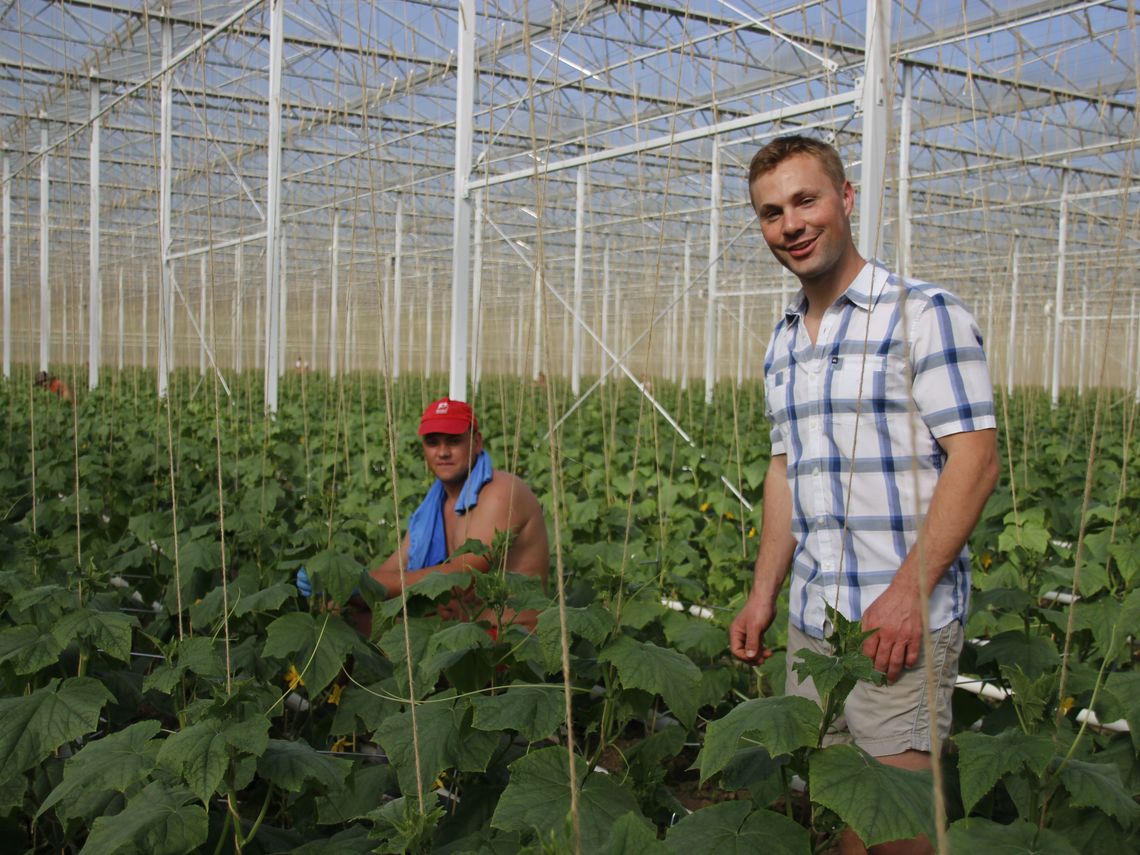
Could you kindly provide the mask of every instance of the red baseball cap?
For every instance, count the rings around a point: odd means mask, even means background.
[[[418,434],[424,436],[432,433],[451,434],[461,434],[473,430],[478,430],[478,424],[473,409],[466,403],[445,397],[432,402],[425,410],[421,419]]]

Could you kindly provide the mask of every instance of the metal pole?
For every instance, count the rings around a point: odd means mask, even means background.
[[[1017,235],[1014,240],[1011,277],[1009,326],[1008,327],[1006,378],[1007,394],[1012,396],[1014,387],[1014,378],[1016,357],[1017,325],[1018,294],[1019,282],[1019,266],[1021,239]]]
[[[913,95],[912,66],[904,63],[902,67],[904,93],[900,120],[898,218],[898,254],[897,265],[900,275],[905,278],[911,275],[912,237],[910,175],[910,144],[912,129]]]
[[[339,226],[340,216],[339,211],[333,210],[332,237],[330,252],[330,286],[331,290],[329,308],[329,376],[333,378],[337,377],[338,357],[337,343],[338,339],[338,294],[339,272]]]
[[[482,303],[483,214],[483,189],[474,193],[474,251],[472,289],[472,323],[471,368],[474,385],[476,390],[481,379],[483,364],[482,346],[484,326],[484,311]]]
[[[142,274],[142,283],[143,287],[142,302],[142,339],[141,346],[142,350],[141,359],[141,364],[144,371],[148,370],[149,332],[149,267],[144,264]]]
[[[691,320],[690,284],[691,280],[691,261],[692,245],[690,228],[686,228],[685,235],[683,263],[683,278],[682,315],[683,319],[681,330],[681,371],[680,387],[683,392],[688,389],[689,375],[689,347]]]
[[[430,378],[432,369],[434,345],[433,326],[434,300],[435,294],[434,271],[429,274],[426,295],[427,299],[425,339],[424,376]]]
[[[453,246],[449,396],[454,400],[467,400],[468,345],[470,284],[470,238],[472,207],[468,185],[471,171],[472,153],[475,62],[474,41],[476,22],[476,0],[459,0],[456,90]]]
[[[202,254],[200,258],[200,289],[199,312],[200,341],[199,354],[199,373],[201,377],[205,375],[207,365],[206,346],[207,314],[207,272],[206,255]]]
[[[392,374],[393,379],[398,379],[401,371],[401,335],[402,273],[403,221],[403,197],[397,199],[395,221],[395,242],[393,268],[393,312],[394,318],[392,339],[393,343]]]
[[[286,235],[282,227],[279,231],[279,267],[278,292],[280,305],[278,315],[278,354],[277,373],[279,378],[284,376],[288,362],[288,334],[287,313],[289,286],[288,288],[287,243]]]
[[[604,248],[603,257],[602,303],[600,336],[602,340],[608,347],[610,290],[610,273],[609,269],[610,251],[610,245],[607,240]],[[610,359],[604,348],[601,357],[601,372],[600,381],[602,385],[606,384],[609,371]]]
[[[1059,403],[1061,368],[1062,334],[1066,246],[1069,199],[1068,198],[1069,172],[1067,168],[1063,174],[1058,232],[1057,269],[1054,315],[1051,403],[1054,409]]]
[[[46,127],[41,130],[41,147],[44,152],[41,157],[40,182],[40,200],[39,204],[40,224],[40,335],[39,359],[41,371],[48,371],[50,359],[51,311],[51,300],[49,280],[49,197],[50,189],[49,156],[46,152],[48,147],[48,133]]]
[[[98,385],[102,339],[102,294],[100,264],[100,142],[101,120],[99,116],[100,87],[97,81],[92,80],[90,91],[91,112],[92,116],[89,154],[90,214],[88,340],[88,388],[94,390]]]
[[[238,244],[235,248],[235,297],[234,324],[231,334],[233,339],[234,365],[236,373],[240,375],[243,370],[243,356],[245,349],[243,261],[242,262],[243,251],[242,246]]]
[[[536,267],[534,273],[533,316],[532,343],[532,380],[537,381],[541,372],[542,322],[543,288],[541,271]]]
[[[1081,314],[1079,330],[1078,375],[1078,396],[1083,396],[1085,391],[1086,356],[1087,338],[1088,293],[1087,287],[1082,291]]]
[[[122,266],[120,266],[118,280],[118,307],[117,328],[118,332],[117,339],[117,370],[121,372],[124,367],[124,336],[125,320],[124,297],[124,272]]]
[[[270,0],[270,22],[268,88],[268,138],[266,222],[266,309],[267,315],[264,383],[265,387],[265,406],[269,412],[276,413],[278,406],[278,389],[280,350],[282,334],[282,308],[280,258],[282,250],[280,235],[281,149],[281,89],[283,50],[284,0]]]
[[[160,174],[159,207],[161,283],[157,391],[159,397],[164,398],[168,392],[169,375],[173,358],[173,292],[171,251],[172,137],[172,72],[168,70],[162,75],[160,91]],[[169,69],[172,47],[172,20],[164,17],[161,31],[163,67]]]
[[[310,370],[315,370],[317,363],[318,341],[318,286],[316,277],[314,277],[311,286],[311,308],[310,312],[311,328],[311,338],[309,362],[306,368]]]
[[[581,392],[582,340],[581,316],[583,297],[583,265],[585,222],[586,177],[584,168],[578,168],[576,176],[576,198],[573,307],[575,320],[573,326],[572,339],[571,392],[576,398]]]
[[[887,0],[871,0],[866,7],[865,46],[865,70],[861,102],[862,120],[862,158],[859,200],[859,251],[864,258],[877,257],[882,243],[881,232],[889,113],[888,100],[891,83],[890,77],[889,44],[891,2]]]
[[[711,404],[716,376],[715,364],[716,358],[717,304],[717,281],[719,261],[719,238],[721,195],[720,148],[714,138],[711,171],[711,189],[709,227],[709,247],[708,292],[705,331],[705,404]]]
[[[3,377],[9,380],[11,371],[11,339],[12,335],[11,312],[11,293],[12,289],[11,272],[11,177],[9,156],[5,153],[2,164],[2,208],[0,208],[0,223],[3,245],[2,250],[3,320]]]

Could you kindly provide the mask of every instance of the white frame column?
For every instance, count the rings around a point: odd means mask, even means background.
[[[102,332],[102,293],[100,263],[100,177],[101,167],[100,138],[101,134],[100,101],[100,86],[93,78],[90,89],[91,131],[89,154],[90,228],[89,262],[88,339],[88,389],[97,389],[101,358]]]

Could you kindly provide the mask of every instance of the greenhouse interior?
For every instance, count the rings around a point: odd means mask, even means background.
[[[1140,847],[1140,477],[1131,444],[1140,398],[1139,28],[1133,1],[651,0],[16,0],[0,7],[0,151],[4,452],[0,465],[0,753],[0,820],[18,852],[519,852],[838,851],[844,824],[868,844],[924,837],[936,851],[1123,852]],[[858,753],[822,743],[831,713],[782,707],[785,651],[755,668],[730,658],[726,633],[748,595],[760,538],[770,452],[764,356],[801,283],[771,256],[749,195],[749,162],[763,145],[792,133],[834,145],[854,191],[853,234],[861,257],[956,294],[976,319],[994,394],[1000,475],[968,543],[974,576],[949,749],[917,796]],[[429,482],[415,429],[427,404],[442,396],[476,403],[488,452],[533,489],[549,530],[550,570],[540,591],[515,580],[499,541],[475,544],[500,559],[499,587],[478,596],[540,619],[476,639],[432,611],[453,589],[442,581],[384,602],[364,572],[393,550]],[[364,597],[372,615],[362,635],[341,617]],[[841,686],[872,678],[840,655]],[[296,594],[306,566],[328,598]]]

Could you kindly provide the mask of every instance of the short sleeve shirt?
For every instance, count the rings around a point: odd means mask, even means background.
[[[937,439],[956,433],[995,428],[993,389],[977,325],[965,305],[951,293],[927,283],[903,279],[871,261],[823,316],[815,344],[802,323],[808,305],[801,291],[773,332],[765,359],[765,407],[771,426],[772,454],[785,454],[792,501],[792,528],[797,544],[793,557],[789,620],[815,638],[827,635],[826,604],[835,605],[844,616],[855,621],[886,588],[913,545],[946,458]],[[968,552],[964,549],[930,593],[930,623],[933,630],[965,617],[970,585]]]

